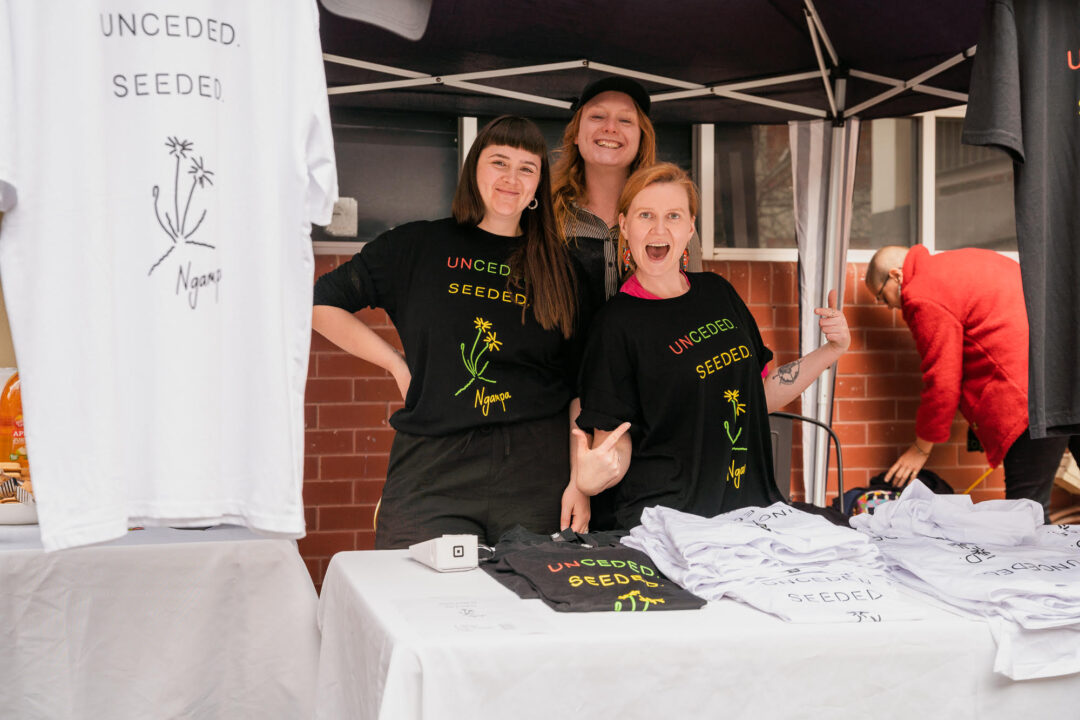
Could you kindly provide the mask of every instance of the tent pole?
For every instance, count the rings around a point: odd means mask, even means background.
[[[699,97],[720,92],[734,91],[792,83],[820,77],[820,71],[809,71],[801,73],[769,77],[710,86],[703,86],[698,88],[660,93],[650,96],[653,102]]]
[[[701,84],[633,70],[601,63],[586,61],[587,66],[592,69],[633,78],[640,80],[659,83],[689,90],[696,89],[703,89],[705,86]]]
[[[833,117],[839,117],[837,105],[829,79],[828,69],[826,68],[819,41],[815,24],[808,9],[805,13],[809,33],[819,68],[821,77],[826,94],[828,103]]]
[[[832,128],[827,209],[826,238],[824,258],[825,267],[817,307],[826,307],[830,290],[837,289],[837,306],[842,308],[844,279],[841,264],[843,252],[843,244],[840,237],[841,227],[841,204],[843,200],[846,149],[845,144],[846,129],[841,119],[836,119]],[[815,468],[812,504],[824,508],[826,500],[828,475],[828,434],[816,428],[814,460]],[[827,424],[831,424],[835,370],[833,366],[825,370],[816,381],[816,419]],[[842,108],[846,96],[846,79],[836,79],[837,98]],[[824,341],[824,336],[819,334],[819,341]]]
[[[804,0],[805,11],[813,21],[815,27],[830,57],[831,62],[834,67],[840,64],[838,56],[834,48],[814,5],[813,0]]]
[[[920,84],[924,81],[974,56],[977,46],[973,46],[908,81],[904,82],[902,86],[890,89],[850,109],[848,115],[857,115],[866,109],[882,102],[910,88]]]
[[[960,103],[967,103],[968,99],[967,94],[919,84],[906,88],[916,92],[938,96],[955,100]],[[907,82],[901,80],[859,70],[852,69],[848,71],[850,76],[873,81],[878,83],[895,87],[904,87]]]
[[[699,234],[702,244],[702,260],[712,260],[714,254],[715,218],[715,126],[711,124],[694,124],[693,128],[694,176],[699,182],[700,202],[698,217]]]
[[[457,128],[458,126],[458,165],[459,171],[463,166],[468,153],[478,133],[478,121],[477,117],[467,116],[458,117]]]
[[[427,77],[426,73],[417,72],[380,64],[324,53],[323,58],[328,62],[380,72],[385,74],[411,78]]]

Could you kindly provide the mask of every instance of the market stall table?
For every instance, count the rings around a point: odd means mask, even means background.
[[[0,717],[20,719],[230,717],[301,719],[312,716],[319,638],[316,619],[317,595],[294,541],[262,538],[236,526],[189,530],[155,528],[133,531],[111,543],[44,553],[35,526],[0,526]]]
[[[992,672],[995,647],[988,626],[927,605],[927,620],[889,623],[791,624],[730,600],[711,603],[699,611],[660,611],[641,613],[557,613],[538,600],[522,600],[480,570],[440,574],[410,559],[405,551],[340,552],[331,559],[318,608],[322,636],[315,717],[393,720],[483,718],[746,718],[975,718],[1057,717],[1080,698],[1080,675],[1016,683]]]

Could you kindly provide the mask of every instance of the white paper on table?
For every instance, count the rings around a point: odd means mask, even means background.
[[[479,598],[467,596],[420,597],[397,598],[394,605],[401,616],[417,630],[426,634],[452,635],[458,633],[500,633],[543,634],[552,632],[551,624],[536,615],[534,608],[518,597],[498,598]]]

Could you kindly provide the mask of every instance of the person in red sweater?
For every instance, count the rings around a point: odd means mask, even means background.
[[[1019,264],[996,252],[971,247],[931,255],[922,244],[909,248],[889,245],[878,250],[870,261],[865,282],[878,301],[900,311],[914,337],[921,360],[923,388],[916,418],[916,439],[886,473],[886,481],[896,478],[902,485],[916,476],[927,460],[934,444],[948,440],[953,419],[959,409],[985,450],[991,468],[1004,463],[1006,498],[1029,498],[1048,506],[1054,475],[1070,439],[1066,437],[1031,439],[1028,427],[1028,326]],[[1080,443],[1072,442],[1074,457]]]

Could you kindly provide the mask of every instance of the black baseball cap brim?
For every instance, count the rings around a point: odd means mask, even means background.
[[[571,108],[572,112],[576,112],[598,94],[609,91],[621,92],[629,96],[647,117],[649,113],[651,105],[650,97],[642,85],[630,78],[621,76],[606,76],[592,82],[585,86],[579,98],[575,100]]]

